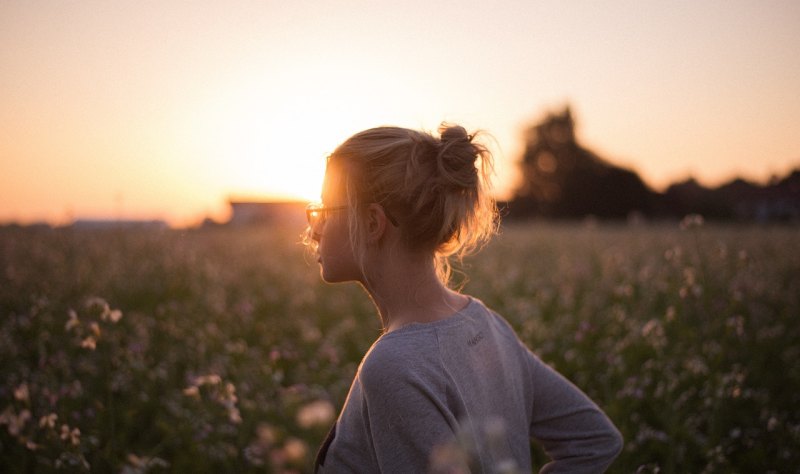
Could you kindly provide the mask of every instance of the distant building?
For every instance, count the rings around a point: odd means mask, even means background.
[[[299,201],[258,201],[230,200],[229,204],[231,208],[231,217],[227,224],[234,226],[265,225],[288,225],[300,227],[304,225],[305,221],[305,210],[307,203]]]
[[[72,229],[85,230],[131,229],[163,230],[169,227],[165,221],[161,220],[129,220],[107,219],[77,219],[71,225]]]

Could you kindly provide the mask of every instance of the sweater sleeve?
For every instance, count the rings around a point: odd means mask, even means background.
[[[426,383],[411,370],[399,363],[396,359],[374,357],[361,368],[360,376],[366,417],[375,457],[381,472],[394,473],[414,473],[427,472],[431,452],[435,446],[453,439],[454,433],[446,408],[437,396],[436,388]]]
[[[623,440],[620,433],[598,406],[593,402],[578,388],[531,353],[531,368],[533,379],[533,414],[529,434],[542,445],[546,453],[552,460],[541,469],[540,473],[595,473],[604,472],[622,449]]]

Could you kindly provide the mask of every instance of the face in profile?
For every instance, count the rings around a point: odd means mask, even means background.
[[[350,212],[345,197],[343,180],[334,172],[328,171],[325,176],[322,197],[322,208],[312,226],[312,234],[317,242],[317,254],[322,279],[329,283],[352,281],[362,281],[361,271],[356,261],[350,238],[349,219]]]

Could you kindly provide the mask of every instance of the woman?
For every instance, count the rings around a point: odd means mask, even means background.
[[[325,282],[359,281],[376,305],[384,330],[364,357],[335,426],[317,456],[317,472],[463,472],[531,472],[530,439],[537,440],[552,459],[540,472],[603,472],[622,448],[621,435],[601,410],[577,388],[538,359],[519,340],[510,325],[480,301],[447,287],[450,268],[448,258],[460,258],[487,242],[497,227],[496,207],[487,187],[492,164],[490,153],[460,126],[441,126],[439,138],[427,133],[395,127],[380,127],[357,133],[337,148],[328,158],[321,205],[308,207],[308,241],[316,251]]]

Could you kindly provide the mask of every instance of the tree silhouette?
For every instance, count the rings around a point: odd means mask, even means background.
[[[566,106],[560,113],[550,113],[539,123],[527,129],[525,133],[526,145],[521,166],[523,182],[517,191],[510,208],[512,213],[550,217],[581,217],[589,215],[606,218],[623,218],[634,212],[648,214],[653,211],[654,194],[643,182],[635,172],[610,164],[578,143],[575,136],[575,125],[570,108]]]

